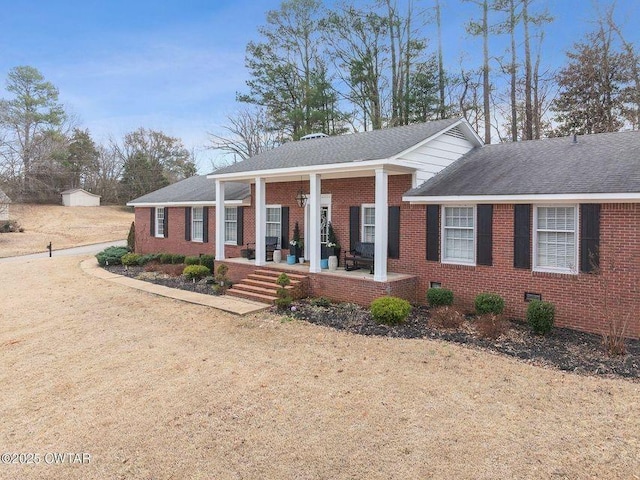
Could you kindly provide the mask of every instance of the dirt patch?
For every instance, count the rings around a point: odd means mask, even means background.
[[[24,229],[24,233],[0,233],[0,258],[25,254],[45,252],[50,241],[54,249],[60,249],[109,241],[126,239],[131,223],[134,219],[133,213],[124,207],[112,206],[90,207],[79,207],[73,208],[54,205],[44,205],[12,204],[10,208],[11,218],[16,220]]]
[[[89,465],[0,465],[0,478],[64,479],[237,478],[360,479],[454,478],[461,479],[634,478],[640,470],[640,417],[636,412],[640,385],[631,381],[574,375],[527,364],[483,350],[464,348],[449,342],[359,335],[263,313],[244,318],[136,291],[81,273],[78,258],[63,257],[6,264],[0,268],[0,358],[2,383],[0,441],[6,452],[90,452]]]

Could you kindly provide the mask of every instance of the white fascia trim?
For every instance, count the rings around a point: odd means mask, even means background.
[[[355,161],[322,165],[317,165],[298,167],[232,173],[226,174],[209,174],[206,178],[228,181],[253,180],[257,177],[261,177],[267,179],[271,179],[281,177],[297,176],[314,173],[334,173],[347,172],[368,171],[388,167],[399,167],[403,169],[408,169],[407,173],[415,171],[414,167],[410,166],[408,162],[399,161],[395,158]],[[393,174],[393,169],[388,171]]]
[[[573,204],[581,202],[584,203],[640,203],[640,193],[598,193],[594,194],[540,194],[518,195],[492,195],[482,196],[478,195],[460,196],[403,196],[402,201],[413,204],[444,204],[475,203],[504,204],[533,203],[552,203]]]
[[[133,203],[128,203],[125,205],[132,207],[167,207],[190,206],[215,206],[217,202],[205,201],[194,201],[188,202],[155,202]],[[225,200],[225,206],[235,206],[239,205],[242,206],[250,205],[250,199],[243,200]]]

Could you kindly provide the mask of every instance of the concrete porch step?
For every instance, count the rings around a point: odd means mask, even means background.
[[[235,286],[227,290],[226,294],[237,297],[255,301],[268,304],[274,304],[277,297],[275,296],[259,294],[254,292],[250,292],[238,289]]]

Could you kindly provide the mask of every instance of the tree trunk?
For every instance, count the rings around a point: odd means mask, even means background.
[[[483,93],[484,115],[484,125],[485,131],[484,136],[485,144],[491,144],[491,126],[490,103],[490,80],[489,57],[489,52],[488,39],[489,35],[488,22],[488,0],[483,1],[483,24],[482,28],[483,38]]]
[[[531,56],[530,45],[529,22],[530,22],[528,10],[529,2],[531,0],[523,0],[523,16],[524,34],[525,56],[525,113],[524,136],[524,140],[530,140],[534,138],[533,133],[533,118],[532,95],[532,75]]]

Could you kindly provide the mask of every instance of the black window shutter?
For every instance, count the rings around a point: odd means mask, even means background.
[[[236,245],[244,245],[243,235],[244,237],[244,207],[237,207],[237,238]]]
[[[349,228],[350,246],[350,250],[355,249],[355,244],[360,241],[360,218],[361,206],[350,206],[349,217]]]
[[[388,258],[396,259],[400,258],[400,206],[389,206],[388,211]]]
[[[426,211],[427,218],[426,221],[426,260],[439,261],[439,223],[440,205],[428,205]]]
[[[185,219],[185,240],[187,241],[191,241],[191,207],[185,207],[184,213]]]
[[[599,254],[600,232],[600,214],[601,204],[580,204],[580,211],[581,224],[580,231],[580,268],[581,272],[588,273],[599,270]]]
[[[283,249],[289,248],[289,207],[284,205],[281,209],[281,243],[280,247]]]
[[[518,204],[514,206],[514,268],[531,269],[531,250],[530,246],[531,232],[531,204]]]
[[[477,207],[477,264],[491,266],[492,264],[492,221],[493,205],[489,204],[479,204]]]
[[[168,226],[169,220],[168,222],[169,214],[169,209],[168,207],[164,207],[164,232],[163,236],[164,238],[168,238]]]
[[[155,228],[156,212],[156,208],[152,207],[151,209],[150,207],[150,236],[153,237],[155,236]]]
[[[209,239],[208,231],[209,223],[209,217],[208,219],[209,211],[209,207],[205,206],[203,208],[203,243],[208,243]]]

